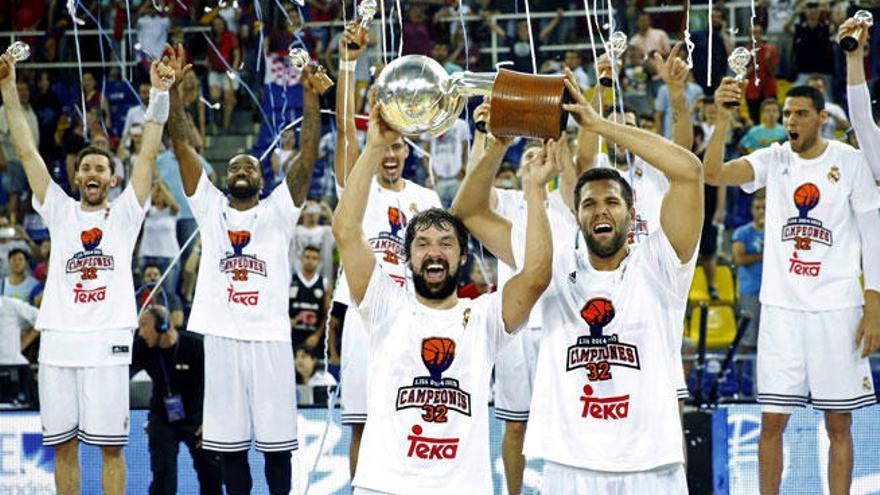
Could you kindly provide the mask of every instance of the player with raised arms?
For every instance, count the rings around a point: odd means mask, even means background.
[[[18,98],[14,62],[7,54],[0,58],[0,87],[10,131],[33,194],[32,205],[48,227],[52,242],[49,272],[40,313],[35,325],[41,332],[39,387],[43,444],[55,447],[55,484],[59,494],[80,493],[79,441],[100,447],[102,455],[102,484],[105,494],[125,493],[126,469],[122,448],[129,440],[129,368],[134,331],[138,326],[133,295],[132,256],[146,212],[145,204],[150,196],[152,175],[169,109],[169,89],[174,80],[173,70],[163,62],[153,62],[150,68],[150,103],[147,109],[141,150],[132,169],[130,183],[116,200],[108,202],[108,191],[117,184],[112,165],[114,157],[102,148],[87,146],[76,156],[74,179],[81,200],[73,200],[52,180],[33,140]]]
[[[291,452],[297,448],[295,376],[288,311],[288,288],[292,271],[288,251],[302,206],[305,201],[317,155],[320,126],[319,104],[311,67],[303,71],[304,108],[299,152],[283,184],[278,184],[265,199],[259,198],[265,182],[259,159],[243,153],[229,160],[226,178],[228,196],[210,182],[192,145],[184,109],[176,94],[172,96],[169,130],[174,152],[179,162],[184,191],[201,233],[202,251],[194,300],[187,330],[205,334],[205,382],[203,424],[203,442],[205,449],[222,453],[223,480],[228,494],[250,494],[252,483],[247,455],[254,436],[256,448],[264,454],[266,480],[271,494],[288,494],[291,489]],[[178,59],[175,68],[180,81],[188,68]]]
[[[542,488],[545,493],[571,493],[626,494],[649,493],[679,494],[687,492],[681,444],[682,430],[672,370],[676,368],[678,334],[682,326],[670,322],[668,308],[687,294],[693,274],[694,258],[703,219],[703,182],[700,162],[691,152],[653,133],[602,119],[584,98],[571,74],[567,74],[566,85],[574,103],[565,105],[580,125],[630,150],[662,172],[670,181],[660,211],[660,225],[634,250],[626,243],[630,224],[634,217],[632,189],[616,170],[596,167],[580,175],[573,195],[581,236],[554,249],[552,282],[542,298],[543,330],[524,449],[525,456],[545,459]],[[459,194],[457,211],[473,234],[503,262],[516,265],[526,241],[492,220],[489,208],[490,184],[465,181]]]
[[[467,259],[468,232],[457,217],[437,207],[425,210],[412,217],[405,228],[404,259],[412,272],[415,296],[394,282],[376,258],[363,227],[374,175],[388,147],[401,139],[381,118],[379,105],[372,105],[366,146],[348,177],[345,190],[336,209],[333,226],[352,297],[368,337],[370,361],[367,400],[368,421],[364,431],[359,462],[353,482],[355,494],[484,494],[492,492],[488,431],[488,401],[490,372],[498,351],[525,322],[530,311],[550,280],[551,236],[544,204],[546,183],[557,173],[552,151],[536,155],[525,176],[528,211],[525,237],[528,242],[521,271],[498,292],[472,300],[459,300],[456,291],[462,268]],[[503,225],[510,234],[512,224],[495,214],[488,220]]]
[[[773,145],[729,162],[722,161],[730,111],[722,103],[739,101],[741,89],[733,78],[725,78],[715,93],[720,122],[708,144],[704,160],[707,182],[717,185],[740,185],[749,194],[766,186],[765,238],[762,283],[760,294],[761,310],[757,350],[757,400],[763,406],[759,452],[761,494],[778,494],[783,470],[783,433],[793,409],[811,402],[815,409],[824,411],[826,429],[830,438],[829,491],[833,494],[848,494],[852,476],[853,448],[851,429],[851,410],[876,403],[868,356],[880,346],[880,232],[880,195],[863,154],[849,145],[824,139],[819,130],[828,118],[823,93],[809,86],[796,86],[788,92],[783,105],[783,124],[789,141]],[[866,291],[861,293],[859,259],[863,265]]]

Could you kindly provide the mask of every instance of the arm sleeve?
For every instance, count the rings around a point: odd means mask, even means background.
[[[852,167],[853,173],[847,174],[850,178],[851,189],[850,198],[850,203],[854,212],[859,213],[874,211],[880,208],[880,191],[872,177],[865,161],[865,156],[861,153],[853,152]]]
[[[301,208],[296,206],[293,200],[286,182],[282,180],[270,194],[267,200],[270,206],[282,221],[281,226],[289,238],[292,238],[301,212]]]
[[[39,313],[39,310],[31,305],[15,299],[10,298],[6,301],[12,305],[21,320],[27,322],[30,326],[34,325]]]
[[[849,118],[857,137],[859,146],[863,151],[872,171],[874,179],[880,181],[880,128],[875,123],[873,119],[871,100],[867,84],[863,83],[855,86],[847,86],[847,94],[849,105]]]
[[[752,153],[744,157],[752,167],[754,175],[754,180],[750,182],[741,185],[741,188],[748,193],[752,193],[766,186],[768,171],[769,167],[773,164],[777,151],[781,147],[777,144],[774,144],[769,147],[763,148]]]
[[[687,297],[694,271],[696,259],[699,250],[695,249],[691,259],[686,262],[680,260],[666,234],[662,228],[652,233],[646,242],[647,245],[640,248],[646,250],[646,255],[649,259],[649,264],[657,272],[659,281],[669,289],[670,301],[679,301]]]
[[[880,256],[876,255],[880,252],[880,212],[875,210],[856,214],[856,219],[861,241],[862,257],[862,266],[864,277],[865,289],[880,291]]]
[[[525,326],[528,321],[528,317],[523,321],[519,327],[506,332],[503,316],[503,291],[498,291],[478,298],[476,305],[482,304],[486,305],[481,310],[486,311],[486,325],[487,347],[489,355],[493,362],[497,356],[498,352],[514,338],[513,336]]]
[[[34,209],[43,219],[47,227],[51,229],[58,217],[58,211],[68,203],[73,202],[73,199],[66,195],[62,189],[52,180],[50,180],[42,203],[39,202],[36,195],[32,195],[32,205]]]

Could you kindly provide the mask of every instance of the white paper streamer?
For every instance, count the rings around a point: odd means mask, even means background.
[[[712,61],[713,39],[713,25],[712,20],[713,4],[713,0],[708,0],[708,47],[707,70],[707,87],[712,87]]]
[[[531,52],[531,58],[533,70],[533,74],[537,74],[537,68],[536,61],[534,39],[533,41],[532,23],[530,15],[530,11],[529,0],[524,0],[529,39],[530,48]]]
[[[687,62],[689,69],[693,70],[693,53],[695,45],[691,39],[691,35],[689,27],[690,0],[688,0],[686,7],[686,18],[684,34],[684,40],[687,51]]]
[[[758,75],[759,66],[758,53],[759,48],[756,39],[754,35],[754,29],[756,16],[755,5],[755,1],[751,0],[751,16],[750,21],[752,40],[752,54],[754,62],[754,76],[755,74],[754,86],[757,88],[760,84],[760,79]]]

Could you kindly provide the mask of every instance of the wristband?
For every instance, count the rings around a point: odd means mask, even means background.
[[[170,108],[170,96],[168,91],[162,91],[152,87],[150,90],[149,104],[145,112],[145,119],[148,121],[152,121],[163,125],[168,119]]]
[[[342,71],[354,72],[356,67],[357,62],[355,61],[340,61],[339,64],[339,69]]]

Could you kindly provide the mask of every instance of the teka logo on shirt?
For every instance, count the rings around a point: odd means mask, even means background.
[[[618,420],[627,418],[629,409],[629,394],[618,396],[603,398],[592,397],[594,391],[591,385],[585,385],[583,388],[583,396],[579,399],[584,403],[582,414],[582,418],[592,418],[600,420]]]
[[[93,289],[83,289],[82,283],[76,283],[74,290],[74,303],[84,303],[101,302],[105,300],[106,294],[106,286],[100,287]]]
[[[103,233],[101,229],[97,228],[93,228],[89,230],[82,231],[80,236],[83,247],[83,251],[74,254],[71,258],[66,261],[66,273],[81,273],[80,280],[92,280],[96,279],[98,270],[114,270],[114,261],[112,256],[104,255],[98,247],[103,239]]]
[[[799,260],[796,251],[792,253],[792,257],[789,259],[790,263],[789,272],[800,276],[814,278],[819,276],[821,268],[821,262],[808,262]]]
[[[380,253],[384,254],[383,261],[387,263],[395,265],[399,264],[404,255],[402,234],[401,230],[405,228],[407,222],[407,218],[403,211],[396,207],[388,206],[387,213],[390,231],[386,232],[380,232],[378,236],[369,239],[369,242],[373,249],[374,253]]]
[[[228,302],[245,306],[256,306],[259,301],[259,291],[237,291],[231,286],[227,287],[228,298]]]
[[[267,272],[266,267],[266,263],[253,255],[244,254],[243,249],[251,242],[251,232],[247,231],[227,231],[229,240],[233,250],[233,253],[226,252],[224,258],[220,260],[220,270],[224,273],[232,273],[232,280],[238,282],[243,282],[248,280],[250,274],[256,274],[265,277]]]
[[[455,459],[459,442],[459,438],[442,439],[438,438],[422,437],[423,430],[420,425],[414,425],[411,430],[413,434],[406,437],[410,444],[407,456],[411,457],[415,456],[421,459],[430,460],[440,460]]]
[[[429,337],[422,340],[421,358],[430,375],[414,378],[412,386],[398,388],[396,410],[401,410],[411,408],[421,408],[424,412],[422,419],[428,422],[446,423],[448,410],[456,411],[467,416],[471,415],[470,400],[470,394],[460,389],[458,380],[451,378],[443,378],[442,374],[451,366],[455,355],[455,343],[452,339],[440,337]]]
[[[821,221],[808,216],[809,212],[818,205],[820,198],[820,190],[814,183],[804,183],[796,188],[792,199],[798,211],[798,216],[789,218],[783,227],[782,236],[782,242],[794,241],[796,250],[810,251],[813,241],[830,247],[833,243],[832,234],[830,230],[823,228]]]
[[[603,381],[612,379],[610,366],[620,366],[635,369],[640,369],[638,351],[636,346],[620,342],[617,334],[603,335],[604,329],[615,318],[615,309],[613,304],[609,299],[598,297],[587,301],[580,313],[590,330],[590,334],[578,337],[576,344],[569,347],[567,353],[567,371],[583,368],[587,371],[587,378],[591,381]]]

